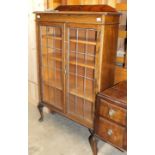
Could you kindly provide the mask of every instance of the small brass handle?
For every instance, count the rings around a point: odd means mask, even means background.
[[[113,133],[112,129],[109,129],[107,133],[110,137]]]
[[[113,116],[116,112],[115,110],[111,109],[109,111],[109,116]]]

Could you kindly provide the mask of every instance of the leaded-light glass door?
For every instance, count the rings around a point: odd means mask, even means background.
[[[63,87],[64,89],[63,76],[63,38],[62,40],[63,33],[63,29],[62,25],[58,24],[52,24],[49,26],[40,26],[40,40],[41,44],[40,51],[41,51],[40,55],[41,63],[41,74],[42,72],[41,80],[42,100],[47,103],[55,107],[60,110],[64,110],[64,94]]]
[[[96,56],[96,50],[98,34],[99,32],[94,28],[86,28],[80,27],[68,26],[67,28],[68,44],[67,63],[67,67],[66,92],[67,90],[66,97],[67,111],[68,115],[77,119],[81,121],[86,122],[91,125],[93,121],[93,111],[95,99],[95,68],[96,62],[95,64]]]

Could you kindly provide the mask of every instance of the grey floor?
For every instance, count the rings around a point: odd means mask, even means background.
[[[52,115],[48,113],[45,113],[45,117],[44,122],[40,123],[39,121],[38,123],[39,114],[37,109],[35,105],[29,104],[29,155],[92,155],[91,149],[89,144],[88,141],[89,134],[88,129],[84,127],[77,124],[72,121],[57,114]],[[108,144],[101,141],[99,141],[98,146],[99,150],[98,155],[127,155],[126,151],[124,153],[120,151]]]

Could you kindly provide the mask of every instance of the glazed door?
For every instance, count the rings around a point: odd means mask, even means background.
[[[95,81],[96,69],[95,71],[96,65],[96,56],[98,51],[97,48],[97,44],[99,37],[99,33],[101,32],[95,28],[90,28],[86,26],[80,25],[78,27],[70,24],[69,26],[68,24],[66,31],[68,37],[67,40],[68,44],[67,61],[67,65],[66,92],[66,96],[67,112],[71,117],[76,119],[83,123],[84,124],[88,124],[88,126],[92,126],[93,120],[93,116],[95,97]]]
[[[40,58],[41,82],[41,88],[42,98],[43,102],[44,102],[51,105],[59,110],[63,111],[64,109],[64,84],[63,79],[64,75],[63,68],[63,59],[64,55],[63,46],[63,25],[54,23],[53,23],[49,25],[41,25],[40,28]]]

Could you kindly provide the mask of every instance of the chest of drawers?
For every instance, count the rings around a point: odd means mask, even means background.
[[[128,82],[124,81],[102,92],[97,95],[96,103],[95,120],[94,131],[95,129],[95,135],[102,139],[102,140],[107,142],[118,148],[122,150],[126,150],[127,148],[127,83]]]

